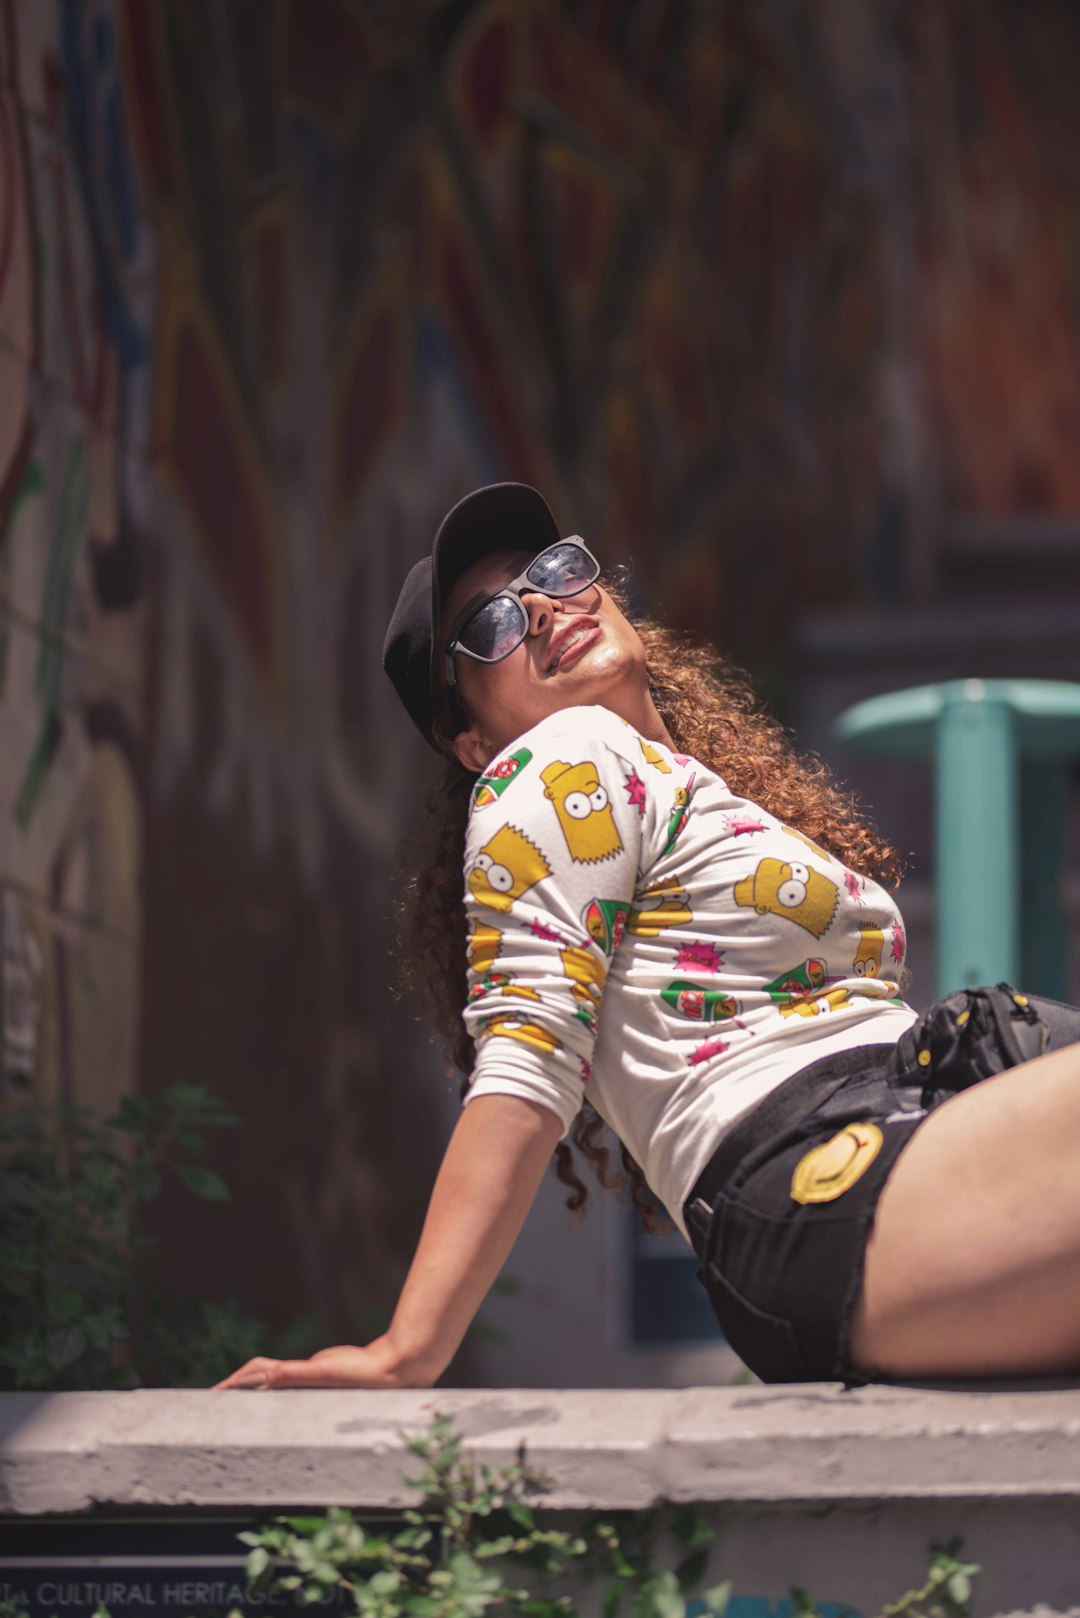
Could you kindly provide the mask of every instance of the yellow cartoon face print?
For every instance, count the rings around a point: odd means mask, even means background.
[[[671,765],[659,750],[643,738],[639,738],[639,743],[643,757],[646,762],[661,772],[667,774],[671,773]]]
[[[571,856],[577,863],[593,863],[607,859],[621,851],[622,845],[606,789],[601,785],[595,765],[588,761],[574,765],[555,760],[542,771],[547,797],[552,801]]]
[[[860,939],[852,964],[855,975],[878,977],[881,971],[882,954],[884,949],[884,937],[881,929],[864,925],[860,930]]]
[[[737,905],[754,908],[761,915],[769,913],[788,919],[820,938],[831,924],[837,906],[838,889],[828,878],[800,863],[781,861],[771,857],[760,860],[753,875],[735,884],[734,895]]]
[[[510,1015],[491,1019],[482,1030],[483,1037],[498,1035],[516,1040],[534,1049],[547,1053],[561,1049],[561,1042],[547,1029],[524,1018]]]
[[[831,857],[828,852],[802,833],[789,826],[784,825],[781,829],[787,835],[799,841],[808,849],[825,861],[830,861]]]
[[[822,994],[807,996],[780,1006],[780,1015],[789,1018],[795,1016],[807,1018],[838,1010],[843,1006],[851,1003],[848,991],[842,988],[828,991]]]
[[[655,883],[636,895],[627,924],[627,931],[640,937],[655,938],[666,928],[689,925],[693,919],[688,893],[682,888],[677,880],[668,878]]]
[[[541,851],[517,828],[508,825],[502,827],[480,851],[468,874],[468,889],[479,904],[498,911],[509,911],[514,899],[519,897],[550,873],[550,866]]]
[[[501,946],[502,935],[498,930],[483,923],[477,919],[472,919],[467,946],[467,959],[469,967],[481,974],[488,972]]]
[[[604,965],[590,950],[571,947],[560,952],[565,974],[572,981],[574,998],[598,1007],[602,999],[605,972]]]

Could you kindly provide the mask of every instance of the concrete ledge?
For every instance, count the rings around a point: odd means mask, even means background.
[[[270,1508],[331,1504],[395,1508],[416,1499],[401,1483],[411,1464],[402,1435],[426,1429],[435,1410],[451,1415],[477,1457],[496,1466],[514,1458],[521,1444],[552,1485],[543,1502],[552,1508],[642,1508],[659,1501],[796,1503],[800,1502],[1041,1499],[1080,1496],[1080,1385],[985,1391],[929,1391],[875,1387],[852,1391],[820,1386],[662,1390],[447,1390],[402,1392],[318,1391],[263,1393],[151,1390],[126,1393],[0,1394],[0,1514],[43,1514],[160,1508]]]

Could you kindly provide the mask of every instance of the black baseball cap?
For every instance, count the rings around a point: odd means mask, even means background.
[[[436,532],[430,555],[417,562],[409,573],[399,595],[383,644],[383,665],[407,711],[429,744],[436,747],[431,728],[440,705],[439,622],[441,607],[454,583],[472,563],[492,551],[507,548],[540,551],[563,538],[544,498],[535,488],[514,481],[487,485],[464,497],[447,513]]]

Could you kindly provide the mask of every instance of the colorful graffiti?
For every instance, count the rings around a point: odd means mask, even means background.
[[[960,4],[943,11],[836,0],[820,7],[486,0],[397,8],[334,0],[212,7],[120,0],[0,0],[0,1074],[7,1098],[62,1093],[93,1102],[196,1074],[236,1099],[266,1095],[239,1187],[300,1294],[349,1331],[365,1298],[388,1296],[409,1248],[441,1128],[414,1135],[432,1065],[419,1035],[386,1014],[392,845],[413,808],[420,744],[404,733],[377,662],[382,629],[401,576],[446,506],[477,481],[504,475],[536,481],[608,562],[634,558],[634,593],[766,668],[801,614],[903,584],[906,505],[928,470],[949,511],[1075,513],[1077,366],[1075,228],[1080,199],[1071,8]],[[372,1234],[356,1282],[344,1283],[357,1228]],[[277,1280],[253,1304],[280,1313]],[[398,1129],[395,1157],[370,1149]]]

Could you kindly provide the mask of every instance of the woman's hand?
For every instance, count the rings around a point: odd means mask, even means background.
[[[346,1345],[325,1348],[307,1359],[293,1360],[278,1360],[261,1356],[254,1358],[215,1386],[220,1389],[344,1388],[386,1389],[430,1385],[422,1381],[413,1381],[406,1375],[399,1356],[393,1349],[388,1338],[384,1335],[365,1347]]]
[[[468,1105],[457,1122],[437,1178],[419,1244],[388,1332],[365,1347],[340,1346],[323,1350],[309,1359],[280,1361],[257,1356],[217,1386],[222,1388],[354,1387],[401,1388],[432,1386],[449,1364],[477,1310],[511,1250],[563,1128],[557,1116],[543,1106],[510,1094],[482,1095]]]

